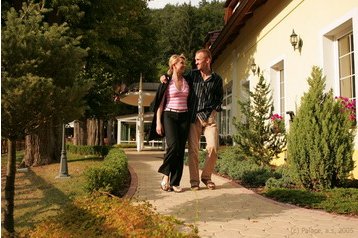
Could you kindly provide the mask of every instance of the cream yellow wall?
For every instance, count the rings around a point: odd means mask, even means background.
[[[274,86],[271,67],[280,61],[284,61],[285,95],[285,111],[296,111],[299,106],[301,97],[308,88],[306,80],[310,74],[312,66],[316,65],[322,68],[327,76],[327,89],[336,85],[332,67],[325,67],[323,49],[323,35],[338,23],[352,17],[355,49],[358,49],[358,2],[354,0],[291,0],[270,0],[254,12],[253,17],[248,20],[237,38],[218,56],[213,65],[214,70],[223,76],[225,82],[233,80],[233,89],[236,93],[233,97],[233,108],[238,108],[237,101],[241,96],[242,82],[249,81],[252,90],[259,78],[250,72],[250,66],[253,60],[260,69],[266,79]],[[303,44],[301,52],[293,50],[289,39],[293,29],[301,37]],[[354,158],[358,165],[358,140],[356,137],[356,152]],[[355,55],[356,62],[355,69],[358,69],[358,50],[356,50]],[[358,179],[358,168],[354,168],[354,177]],[[232,114],[237,117],[238,109]],[[289,127],[288,116],[286,122]]]

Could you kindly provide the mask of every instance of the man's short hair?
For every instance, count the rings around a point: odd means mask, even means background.
[[[201,49],[197,51],[196,54],[201,53],[202,53],[208,58],[211,60],[212,60],[212,56],[210,50],[206,49]]]

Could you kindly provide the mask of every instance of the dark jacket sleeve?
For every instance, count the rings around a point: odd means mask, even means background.
[[[161,83],[158,88],[153,102],[151,106],[152,111],[154,112],[153,119],[151,125],[149,137],[149,141],[150,140],[160,139],[164,137],[164,135],[160,136],[162,135],[157,134],[156,130],[157,122],[156,124],[157,118],[157,111],[164,96],[167,88],[168,86],[168,82],[165,84]],[[161,120],[163,120],[162,117]]]

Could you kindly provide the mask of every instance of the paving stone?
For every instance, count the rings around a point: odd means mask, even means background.
[[[137,202],[146,201],[152,204],[159,213],[173,215],[187,223],[191,223],[197,226],[201,237],[230,238],[240,237],[249,238],[261,237],[305,238],[309,237],[320,238],[349,238],[358,237],[358,218],[331,214],[322,211],[306,209],[287,204],[283,204],[261,196],[225,178],[215,175],[211,176],[218,189],[210,190],[201,185],[202,189],[198,191],[190,191],[188,166],[184,168],[181,185],[184,191],[182,193],[166,192],[160,189],[161,176],[157,171],[162,162],[163,152],[158,152],[149,151],[137,152],[133,150],[125,150],[128,157],[128,162],[136,176],[137,183],[133,191],[132,200]]]

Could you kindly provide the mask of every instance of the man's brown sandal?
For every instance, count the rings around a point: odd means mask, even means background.
[[[208,189],[213,190],[215,189],[215,183],[214,183],[210,180],[202,180],[202,181],[206,186]]]
[[[196,191],[201,189],[199,188],[201,187],[197,186],[193,185],[195,186],[191,186],[191,190]]]

